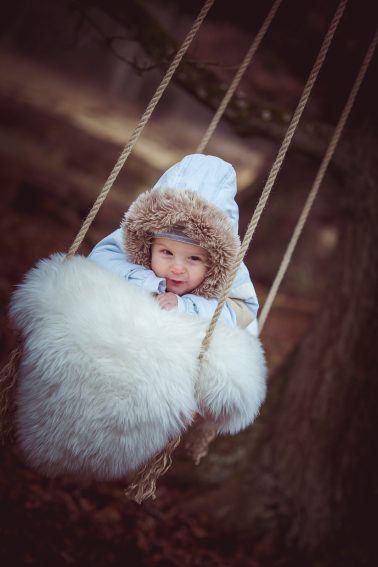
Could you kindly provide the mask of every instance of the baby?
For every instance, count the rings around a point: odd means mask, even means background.
[[[231,165],[217,157],[195,154],[187,156],[167,170],[152,189],[141,194],[132,204],[125,216],[120,228],[98,243],[89,255],[90,259],[123,278],[153,294],[162,309],[188,313],[210,320],[217,305],[219,297],[240,245],[238,234],[238,208],[234,198],[236,194],[236,173]],[[258,308],[257,297],[246,266],[242,264],[236,276],[230,293],[219,319],[225,323],[246,329],[250,334],[258,335],[256,316]]]
[[[195,418],[197,435],[213,433],[234,434],[251,424],[257,415],[266,392],[264,355],[257,333],[257,299],[246,267],[242,265],[237,273],[217,327],[200,372],[198,356],[207,321],[212,317],[240,246],[238,234],[238,208],[235,202],[236,178],[233,168],[220,158],[191,154],[169,169],[152,189],[141,194],[131,205],[118,229],[98,244],[87,259],[77,254],[65,263],[63,254],[54,254],[31,270],[12,298],[11,318],[24,339],[23,359],[18,376],[17,405],[18,438],[29,463],[50,476],[75,473],[101,480],[122,478],[142,466],[188,428]],[[189,441],[189,450],[195,455],[196,446]]]

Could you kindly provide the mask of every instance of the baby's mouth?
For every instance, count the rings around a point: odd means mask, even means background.
[[[170,278],[169,277],[168,281],[170,284],[175,285],[177,286],[186,283],[182,280],[177,280]]]

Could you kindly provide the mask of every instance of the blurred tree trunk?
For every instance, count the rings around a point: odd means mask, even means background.
[[[372,139],[359,142],[360,150],[351,155],[344,195],[334,196],[345,200],[343,228],[328,292],[322,309],[306,338],[282,370],[272,380],[269,386],[269,395],[261,417],[252,428],[235,439],[230,438],[218,441],[202,473],[203,478],[219,480],[216,488],[200,491],[198,496],[187,505],[192,512],[206,517],[226,531],[244,531],[251,538],[257,537],[271,541],[275,538],[288,545],[317,551],[338,533],[351,534],[369,524],[368,509],[374,493],[374,480],[378,471],[374,445],[378,432],[376,351],[378,308],[377,282],[378,278],[377,244],[378,230],[378,197],[376,189],[377,175],[370,148],[375,146]],[[237,457],[230,462],[232,450]]]

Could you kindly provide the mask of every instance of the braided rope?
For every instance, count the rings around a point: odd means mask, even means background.
[[[228,296],[234,279],[252,239],[254,232],[267,201],[292,139],[315,82],[319,73],[348,0],[341,0],[331,23],[329,27],[318,55],[311,71],[299,102],[291,121],[279,151],[248,227],[233,267],[230,272],[218,303],[202,343],[199,359],[202,360],[211,340],[212,335]]]
[[[139,504],[143,501],[149,498],[155,499],[156,485],[157,479],[161,476],[166,473],[172,464],[172,458],[171,456],[173,452],[179,444],[181,439],[180,436],[170,442],[163,451],[143,468],[138,473],[135,480],[125,491],[125,495]]]
[[[195,426],[192,430],[192,435],[189,435],[186,440],[185,447],[188,453],[192,458],[195,464],[198,465],[200,462],[208,453],[210,443],[216,438],[217,432],[215,426],[210,428],[202,429],[197,430]]]
[[[293,136],[322,65],[348,0],[341,0],[333,19],[328,29],[319,52],[308,79],[301,97],[271,171],[261,196],[248,227],[240,249],[223,290],[217,306],[202,343],[198,359],[200,364],[208,348],[216,325],[229,293],[234,279],[252,238],[253,234],[266,203]],[[134,492],[137,491],[139,502],[150,497],[154,498],[157,478],[155,463],[159,463],[164,456],[170,459],[172,450],[170,445],[154,459],[140,472],[134,485]],[[174,442],[178,445],[180,441],[179,436]],[[130,490],[126,492],[130,497]]]
[[[283,0],[276,0],[273,4],[260,29],[252,42],[233,79],[217,110],[210,123],[200,143],[194,152],[198,153],[203,153],[215,131],[246,70],[249,66],[277,11]],[[210,430],[200,431],[195,431],[195,437],[186,441],[187,450],[196,465],[207,455],[209,448],[209,444],[213,441],[216,436],[216,430],[208,431]]]
[[[259,31],[247,52],[237,72],[199,145],[195,151],[200,154],[207,145],[222,117],[227,106],[239,84],[242,77],[258,48],[268,28],[280,5],[283,0],[275,0]],[[173,441],[174,448],[170,445],[139,472],[133,484],[129,486],[125,493],[129,497],[139,503],[150,497],[155,498],[156,482],[158,477],[166,471],[165,465],[160,466],[161,462],[168,463],[168,468],[171,464],[171,455],[174,449],[180,442],[180,436]],[[216,434],[212,431],[205,434],[200,434],[191,448],[191,453],[195,463],[199,464],[200,460],[207,454],[209,444],[214,438]]]
[[[5,443],[12,433],[13,423],[12,417],[13,407],[12,399],[17,376],[18,368],[22,353],[22,348],[19,346],[11,351],[7,362],[1,370],[0,375],[0,439],[2,443]]]
[[[83,223],[68,252],[66,257],[71,257],[76,253],[93,221],[101,207],[114,183],[118,175],[125,163],[144,128],[151,116],[155,108],[187,50],[215,0],[207,0],[196,19],[191,29],[187,35],[155,93],[147,107],[140,121],[134,130],[131,137],[118,159],[115,165]]]
[[[335,129],[325,155],[323,158],[316,177],[296,225],[286,251],[284,255],[273,283],[267,297],[259,319],[259,329],[261,333],[270,310],[278,291],[279,287],[286,272],[299,238],[318,192],[326,171],[334,153],[347,120],[374,53],[377,45],[378,37],[377,30],[367,51],[346,103]]]
[[[219,123],[223,115],[225,110],[237,88],[245,71],[249,65],[269,27],[282,1],[283,0],[275,0],[257,35],[256,35],[229,87],[221,102],[200,143],[194,153],[202,153],[206,147],[208,143]]]
[[[168,69],[127,144],[121,154],[81,227],[77,235],[67,253],[66,258],[73,256],[78,250],[90,226],[106,198],[117,177],[149,119],[178,66],[215,0],[206,0],[194,23]],[[18,364],[21,356],[21,347],[12,350],[7,363],[1,370],[0,375],[1,394],[0,399],[0,418],[1,434],[4,438],[9,433],[9,425],[7,421],[10,405],[10,397],[16,380]],[[170,467],[170,454],[177,445],[179,440],[173,440],[167,448],[167,454],[162,456],[151,468],[152,473],[158,478]],[[141,485],[141,490],[148,492],[145,485]],[[168,447],[172,447],[170,453]]]

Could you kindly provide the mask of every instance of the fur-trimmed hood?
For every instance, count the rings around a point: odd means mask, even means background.
[[[150,251],[153,234],[179,228],[189,237],[197,241],[209,252],[210,264],[205,280],[192,293],[209,298],[218,296],[225,282],[239,248],[240,242],[238,235],[238,208],[234,199],[237,191],[235,171],[230,164],[217,157],[196,154],[188,156],[167,170],[152,189],[141,194],[130,207],[121,225],[124,232],[124,243],[128,256],[132,262],[150,268]]]

